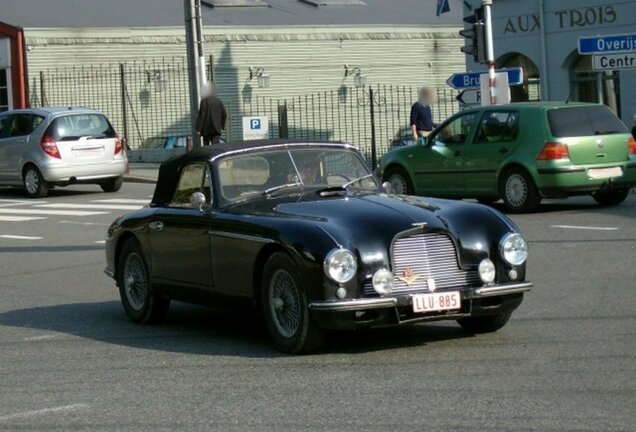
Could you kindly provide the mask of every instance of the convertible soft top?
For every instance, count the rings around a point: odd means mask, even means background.
[[[192,163],[201,162],[207,162],[224,154],[244,150],[256,149],[264,147],[281,145],[324,144],[347,144],[342,142],[310,142],[298,140],[282,139],[268,139],[266,140],[236,141],[231,143],[217,144],[209,146],[204,146],[185,153],[179,156],[167,160],[160,165],[158,178],[151,203],[152,206],[163,206],[168,204],[171,200],[174,194],[180,174],[181,167]]]

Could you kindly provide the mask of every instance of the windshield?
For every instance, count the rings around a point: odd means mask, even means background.
[[[82,137],[101,138],[113,138],[117,135],[106,117],[100,114],[86,113],[81,114],[71,114],[55,118],[48,127],[47,134],[57,141],[64,141],[77,140]]]
[[[548,111],[548,118],[551,131],[554,137],[575,137],[599,135],[625,133],[629,132],[626,127],[616,115],[605,106],[600,106],[580,107],[575,107],[552,109]]]
[[[350,190],[378,190],[378,184],[365,164],[355,152],[343,149],[327,149],[315,148],[265,151],[227,157],[217,163],[218,179],[221,193],[224,199],[234,201],[257,195],[264,195],[289,188],[346,188]]]

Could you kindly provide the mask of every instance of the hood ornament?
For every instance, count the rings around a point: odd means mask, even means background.
[[[406,268],[403,272],[403,276],[397,277],[402,281],[407,284],[406,285],[410,287],[420,276],[416,274],[415,273],[411,268]]]
[[[604,142],[601,138],[597,139],[596,143],[599,149],[602,149],[604,146]]]

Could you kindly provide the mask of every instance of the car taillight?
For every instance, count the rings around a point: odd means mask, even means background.
[[[55,158],[61,159],[61,156],[55,140],[51,137],[46,135],[41,138],[41,147],[44,152],[48,155]]]
[[[118,136],[115,136],[115,143],[114,154],[116,155],[122,152],[122,143]]]
[[[564,159],[569,159],[569,153],[567,145],[563,143],[555,142],[546,142],[541,152],[537,158],[537,160],[544,161]]]
[[[629,154],[632,155],[636,156],[636,138],[635,140],[633,136],[630,136],[628,140],[628,142]]]

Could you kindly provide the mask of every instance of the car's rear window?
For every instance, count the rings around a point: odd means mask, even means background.
[[[548,120],[552,135],[555,137],[574,137],[600,135],[623,133],[627,133],[627,128],[622,122],[607,106],[598,106],[561,108],[548,110]]]
[[[114,138],[116,134],[113,128],[104,115],[90,113],[92,114],[75,114],[67,115],[55,118],[49,126],[47,130],[47,134],[57,141],[61,141],[76,140],[83,137],[102,138]]]

